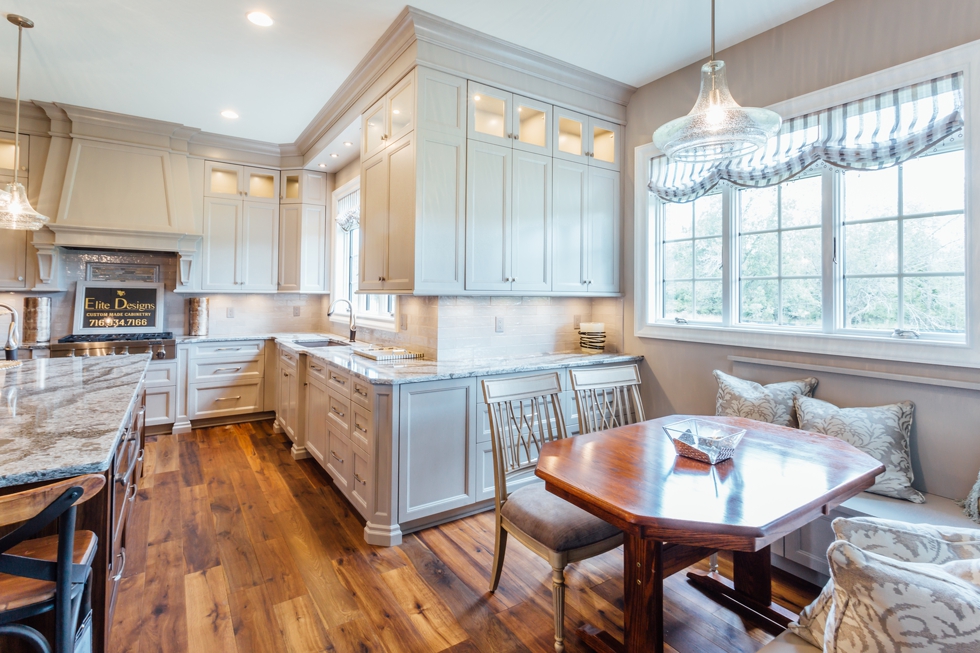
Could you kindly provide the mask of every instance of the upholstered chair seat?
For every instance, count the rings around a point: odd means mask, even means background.
[[[510,494],[507,501],[501,508],[501,515],[514,526],[551,550],[562,552],[595,544],[618,535],[619,529],[547,491],[541,484],[522,487]]]

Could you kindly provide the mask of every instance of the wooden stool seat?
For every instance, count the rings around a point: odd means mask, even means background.
[[[7,611],[51,600],[55,597],[56,584],[52,581],[44,581],[0,573],[0,611]],[[33,558],[53,562],[57,561],[58,543],[58,535],[24,541],[5,552],[10,555]],[[97,537],[92,531],[75,531],[74,536],[73,563],[87,566],[92,563],[97,549]]]

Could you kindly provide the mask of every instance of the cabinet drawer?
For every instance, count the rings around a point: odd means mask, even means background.
[[[261,412],[263,408],[262,403],[261,380],[253,383],[234,385],[190,385],[188,395],[188,415],[190,419],[201,419],[241,414]]]
[[[223,357],[235,355],[240,356],[250,356],[257,357],[263,350],[265,343],[262,339],[254,341],[236,341],[222,342],[200,343],[193,345],[190,354],[191,359],[206,357]]]
[[[327,451],[324,457],[327,469],[337,486],[343,490],[346,494],[349,486],[351,461],[350,460],[350,441],[345,434],[337,430],[328,419],[327,424]]]
[[[145,417],[147,426],[155,426],[174,423],[176,418],[176,387],[172,385],[160,387],[149,386],[146,390],[146,412]]]
[[[350,405],[352,416],[350,435],[352,442],[363,449],[369,455],[374,449],[374,444],[372,416],[371,412],[358,404],[353,403]]]
[[[175,386],[177,375],[177,360],[168,360],[166,361],[151,361],[147,369],[144,382],[145,387],[164,386]]]
[[[351,450],[352,465],[349,497],[362,516],[367,517],[371,503],[371,495],[373,483],[373,476],[370,458],[355,444]]]
[[[351,396],[354,401],[362,405],[369,411],[371,410],[371,399],[373,395],[372,387],[370,383],[352,377],[352,389]]]
[[[191,360],[188,373],[188,382],[193,383],[213,381],[232,381],[256,379],[263,377],[263,367],[261,359],[253,358],[244,358],[234,357],[227,360]]]
[[[328,386],[326,409],[327,421],[333,423],[335,427],[349,435],[350,427],[350,403],[348,398],[340,396]]]
[[[318,380],[325,384],[329,384],[329,368],[327,364],[321,361],[317,361],[308,355],[307,360],[307,366],[309,378]]]
[[[299,354],[294,352],[284,349],[279,350],[280,363],[288,365],[295,367],[297,365]]]
[[[350,397],[351,378],[349,372],[332,365],[328,365],[326,369],[327,373],[327,386],[332,389],[340,393],[346,397]]]

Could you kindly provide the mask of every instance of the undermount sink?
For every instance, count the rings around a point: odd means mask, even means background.
[[[335,340],[316,340],[314,341],[294,341],[294,345],[310,348],[335,347],[350,347],[353,343]]]

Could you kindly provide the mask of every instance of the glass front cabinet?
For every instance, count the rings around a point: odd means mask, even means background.
[[[555,158],[586,163],[591,166],[599,167],[619,171],[621,166],[620,155],[621,126],[613,123],[558,107],[556,107],[554,125]]]

